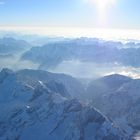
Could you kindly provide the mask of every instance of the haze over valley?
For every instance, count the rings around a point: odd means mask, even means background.
[[[0,140],[140,140],[140,20],[139,16],[140,10],[140,1],[136,0],[58,0],[0,0]]]

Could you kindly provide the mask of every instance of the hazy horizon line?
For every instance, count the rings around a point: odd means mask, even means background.
[[[106,28],[94,28],[90,27],[84,28],[86,27],[61,27],[43,26],[36,26],[26,25],[28,26],[20,25],[19,26],[13,25],[0,25],[0,31],[11,32],[13,32],[25,34],[33,34],[46,36],[45,35],[51,36],[55,36],[72,37],[92,37],[108,39],[133,39],[140,40],[140,29],[124,29]]]

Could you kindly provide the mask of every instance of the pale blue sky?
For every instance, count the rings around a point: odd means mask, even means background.
[[[106,22],[104,25],[99,19],[99,15],[96,3],[92,4],[89,2],[84,2],[87,0],[0,0],[0,25],[18,25],[16,26],[23,25],[32,25],[45,26],[66,27],[82,27],[86,28],[89,27],[98,28],[102,27],[109,28],[113,28],[134,29],[140,29],[140,0],[116,0],[115,4],[110,6],[107,13],[106,20],[105,18]]]

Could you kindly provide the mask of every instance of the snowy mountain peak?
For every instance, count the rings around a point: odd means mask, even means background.
[[[64,140],[96,140],[126,140],[126,136],[117,128],[113,126],[111,122],[94,108],[87,105],[83,105],[78,99],[70,99],[66,97],[62,96],[62,90],[59,94],[59,90],[57,87],[57,92],[53,91],[53,87],[49,88],[44,82],[39,80],[37,84],[33,85],[29,80],[27,83],[27,76],[25,81],[19,81],[19,74],[17,77],[17,73],[13,73],[16,75],[16,78],[11,78],[11,75],[5,79],[3,83],[0,83],[0,92],[1,90],[0,99],[2,100],[0,103],[1,108],[0,109],[1,114],[0,119],[0,140],[8,140],[6,139],[14,140],[18,139],[21,140],[47,140],[45,139],[52,140],[59,140],[57,139]],[[2,70],[6,72],[8,70]],[[34,85],[34,88],[30,87]],[[1,71],[0,75],[3,73]],[[31,77],[28,79],[31,80]]]

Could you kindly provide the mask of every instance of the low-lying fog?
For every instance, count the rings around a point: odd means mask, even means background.
[[[130,54],[134,56],[134,60],[139,58],[138,53],[136,57],[135,54],[138,51],[132,48],[139,49],[140,44],[133,41],[134,40],[129,40],[124,44],[120,42],[110,41],[104,41],[100,39],[90,38],[83,38],[71,39],[58,37],[43,37],[43,38],[35,36],[23,36],[23,40],[21,40],[21,35],[19,41],[16,34],[16,38],[12,37],[5,38],[1,37],[0,42],[0,49],[5,49],[4,53],[0,51],[0,69],[6,67],[14,70],[25,69],[40,69],[45,70],[56,73],[62,73],[70,75],[74,77],[88,79],[92,79],[97,78],[102,76],[116,73],[129,76],[135,78],[140,78],[140,70],[139,63],[134,66],[128,63],[130,61],[125,58],[130,57],[126,55],[124,59],[122,64],[114,60],[114,55],[107,54],[108,50],[105,49],[108,47],[111,53],[117,51],[113,48],[119,47],[117,48],[124,47],[126,50],[128,46],[128,55]],[[35,45],[28,40],[32,40],[33,43],[37,38],[38,43],[44,41],[37,46]],[[48,47],[50,43],[55,44],[55,49],[49,49],[53,46]],[[106,61],[102,60],[105,54]],[[29,55],[25,55],[24,60],[23,57],[24,53]],[[68,47],[67,45],[68,40],[70,45]],[[108,62],[109,59],[112,59],[113,61]],[[16,49],[20,46],[21,48],[18,50]],[[45,45],[41,44],[47,44],[45,49]],[[86,59],[88,60],[82,60],[82,58]],[[12,52],[10,49],[13,47]],[[62,49],[61,45],[64,47]],[[59,44],[59,47],[56,45]],[[61,42],[60,46],[59,42]],[[94,55],[93,57],[92,59],[92,55]],[[97,59],[101,59],[101,61]],[[92,50],[91,48],[92,45]],[[66,47],[65,46],[66,43]]]
[[[139,78],[140,76],[140,68],[136,68],[128,66],[124,66],[116,64],[100,64],[88,62],[81,62],[78,60],[73,60],[69,61],[64,61],[53,69],[49,69],[49,71],[57,73],[63,73],[74,76],[74,77],[81,78],[89,78],[87,79],[93,78],[91,79],[101,77],[105,75],[114,74],[116,73],[128,76],[135,78]]]

